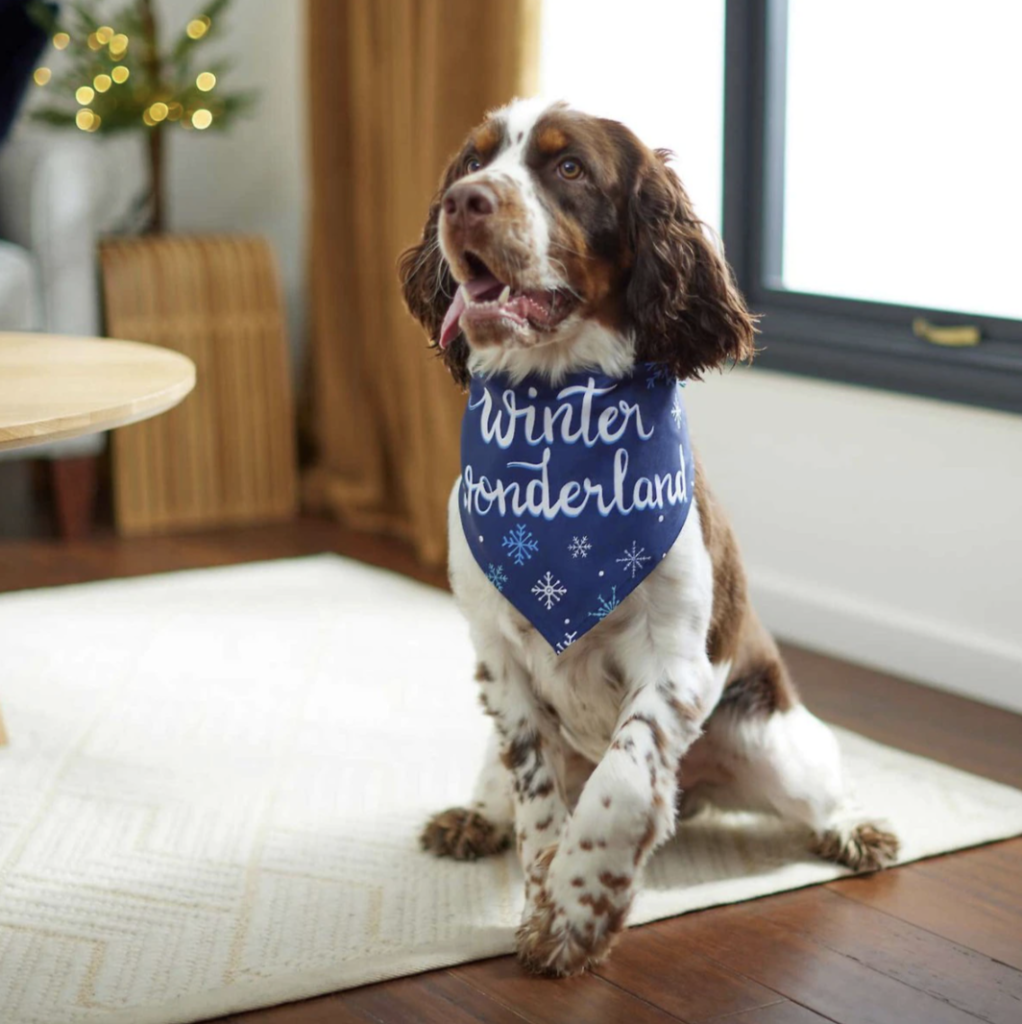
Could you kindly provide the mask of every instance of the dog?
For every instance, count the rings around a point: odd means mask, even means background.
[[[514,841],[525,876],[525,910],[515,941],[520,961],[533,972],[567,977],[603,960],[623,929],[646,862],[682,820],[707,806],[768,812],[805,827],[814,853],[856,871],[874,871],[897,859],[898,838],[854,808],[843,781],[838,746],[832,731],[803,706],[775,643],[750,605],[743,566],[733,532],[697,460],[682,445],[671,457],[685,464],[656,497],[672,516],[687,506],[681,531],[623,600],[608,603],[611,583],[583,597],[612,607],[566,645],[554,644],[531,620],[561,606],[557,575],[538,578],[537,616],[526,616],[502,589],[503,568],[481,563],[465,518],[513,494],[462,472],[449,502],[449,580],[476,647],[480,698],[495,727],[470,805],[440,812],[425,826],[421,845],[438,856],[471,859],[498,853]],[[540,100],[517,100],[487,116],[447,167],[418,244],[401,256],[403,297],[457,384],[476,387],[467,414],[489,416],[489,438],[509,425],[555,433],[572,415],[548,405],[542,425],[523,404],[545,384],[555,400],[580,389],[559,386],[590,374],[600,381],[668,380],[665,404],[677,384],[754,355],[755,324],[724,260],[697,217],[665,150],[652,151],[622,124]],[[602,411],[600,426],[622,416],[642,440],[642,398]],[[511,552],[524,561],[534,550],[521,546]],[[585,497],[597,491],[587,476]]]

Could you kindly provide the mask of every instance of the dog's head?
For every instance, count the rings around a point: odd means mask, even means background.
[[[676,174],[667,164],[667,151],[651,151],[624,125],[577,112],[564,105],[519,101],[490,115],[469,137],[447,169],[428,215],[421,243],[403,254],[400,267],[405,299],[412,314],[423,324],[456,380],[465,385],[470,372],[503,369],[517,375],[544,369],[552,375],[592,365],[609,372],[625,370],[635,361],[663,363],[681,378],[697,378],[707,369],[752,356],[754,325],[725,263],[705,233]]]

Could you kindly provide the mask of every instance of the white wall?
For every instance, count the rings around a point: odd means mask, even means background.
[[[1022,417],[753,370],[738,370],[686,388],[691,431],[705,462],[710,482],[729,510],[745,554],[757,605],[771,629],[795,642],[1022,711]]]
[[[228,55],[235,64],[222,81],[229,91],[259,89],[259,100],[250,116],[237,119],[227,133],[169,131],[168,183],[169,229],[176,231],[234,231],[266,235],[272,242],[279,260],[287,302],[292,349],[297,354],[305,339],[307,302],[305,293],[307,189],[306,63],[304,49],[306,4],[297,0],[240,0],[226,9],[227,31],[221,40],[208,43],[209,56]],[[196,0],[158,0],[157,7],[164,38],[172,38],[202,5]]]

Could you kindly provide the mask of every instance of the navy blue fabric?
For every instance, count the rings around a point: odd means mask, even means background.
[[[25,9],[25,0],[0,0],[0,144],[2,144],[16,117],[25,90],[37,60],[47,41],[46,33],[30,19]]]
[[[505,377],[473,378],[462,426],[462,471],[459,494],[461,521],[473,556],[494,587],[528,619],[559,654],[614,610],[663,559],[683,528],[693,495],[694,469],[681,390],[683,385],[657,367],[643,366],[625,380],[581,371],[555,387],[535,377],[514,385]]]

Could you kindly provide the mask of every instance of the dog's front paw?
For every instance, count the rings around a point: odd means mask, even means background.
[[[465,808],[451,808],[437,814],[428,822],[420,836],[421,847],[439,857],[448,856],[458,860],[473,860],[501,852],[510,845],[512,827],[495,825],[480,813]]]
[[[559,884],[558,876],[552,869],[535,898],[531,901],[525,918],[517,933],[516,948],[519,960],[530,972],[563,977],[576,975],[603,960],[624,928],[632,900],[630,880],[606,872],[591,882],[582,876],[575,876],[565,885]]]

